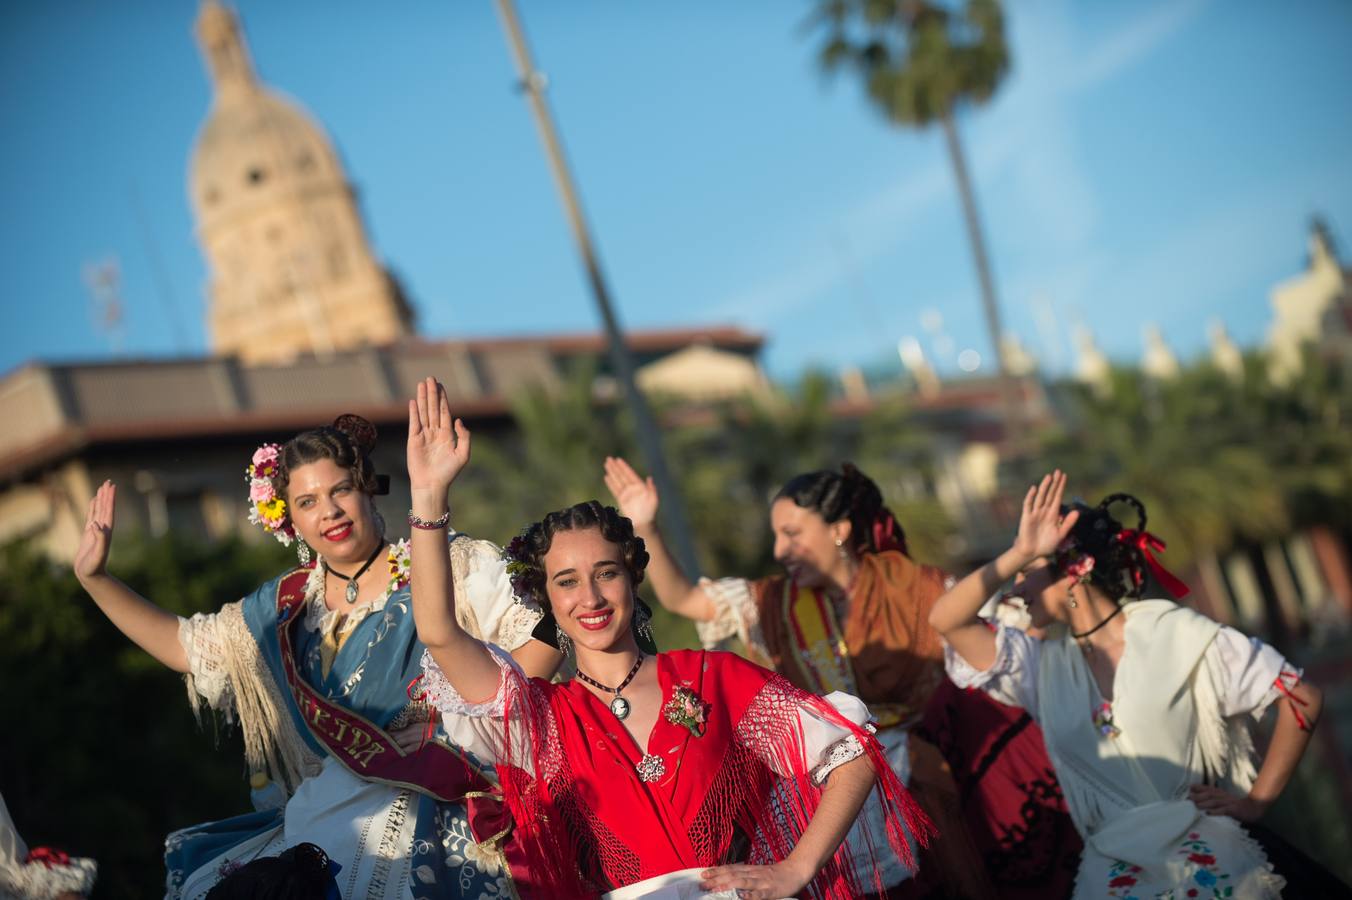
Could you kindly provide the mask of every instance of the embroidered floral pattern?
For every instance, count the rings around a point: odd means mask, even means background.
[[[1114,738],[1121,734],[1121,730],[1114,724],[1113,710],[1110,702],[1105,701],[1096,708],[1093,715],[1093,722],[1102,737]]]
[[[1233,898],[1233,886],[1228,883],[1232,875],[1220,869],[1214,851],[1201,837],[1198,832],[1190,832],[1186,840],[1181,843],[1177,854],[1185,857],[1192,870],[1191,878],[1197,887],[1189,886],[1184,896],[1192,897]]]
[[[685,727],[696,737],[701,737],[704,732],[710,706],[688,686],[681,686],[674,690],[671,698],[662,709],[663,716],[668,723]]]
[[[1106,896],[1126,900],[1143,900],[1136,894],[1134,889],[1139,880],[1138,876],[1142,872],[1142,868],[1119,860],[1114,862],[1108,871],[1108,882]]]

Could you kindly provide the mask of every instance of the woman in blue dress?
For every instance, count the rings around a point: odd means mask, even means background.
[[[388,487],[369,461],[376,429],[358,416],[341,416],[333,425],[301,433],[285,444],[260,446],[248,468],[250,519],[283,543],[296,546],[301,565],[217,612],[181,619],[142,597],[107,572],[117,487],[106,481],[93,498],[74,569],[82,585],[113,624],[158,661],[185,675],[193,709],[205,705],[239,724],[253,781],[256,812],[177,831],[166,840],[167,898],[198,900],[223,876],[256,858],[273,855],[304,841],[319,845],[340,868],[337,878],[343,898],[511,897],[513,856],[492,770],[442,740],[428,739],[432,717],[418,690],[421,654],[410,607],[408,542],[389,543],[373,498]],[[529,638],[541,613],[514,602],[498,547],[453,532],[448,550],[465,605],[465,625],[479,637],[510,649],[527,670],[548,676],[560,660],[556,651]]]

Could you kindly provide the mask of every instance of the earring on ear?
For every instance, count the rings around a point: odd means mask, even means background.
[[[562,629],[561,627],[556,624],[556,639],[558,648],[561,653],[566,656],[570,656],[573,650],[572,641]]]
[[[834,542],[840,559],[844,561],[849,559],[849,554],[844,545],[844,541],[840,538],[836,538]]]
[[[636,605],[635,618],[635,627],[638,635],[651,644],[655,644],[655,639],[651,627],[651,615],[644,605]]]
[[[303,567],[310,565],[312,557],[311,549],[303,539],[298,538],[297,541],[296,551],[299,564]]]

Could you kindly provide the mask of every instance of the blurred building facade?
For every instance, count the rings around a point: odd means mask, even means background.
[[[156,536],[169,531],[205,539],[248,533],[242,472],[254,448],[352,412],[367,416],[386,434],[376,458],[382,471],[400,474],[407,401],[419,379],[432,374],[447,386],[454,410],[478,430],[512,432],[512,398],[523,389],[554,391],[580,366],[596,372],[592,394],[601,405],[616,398],[605,341],[599,334],[436,340],[417,339],[411,307],[370,246],[348,175],[332,141],[299,104],[258,81],[238,17],[217,0],[203,0],[194,29],[212,86],[212,106],[196,138],[189,162],[188,193],[205,262],[209,356],[192,358],[29,364],[0,377],[0,416],[11,425],[0,436],[0,542],[29,537],[55,559],[71,559],[78,544],[88,502],[103,479],[120,485],[119,519]],[[709,403],[768,389],[758,361],[762,337],[736,328],[700,327],[627,334],[642,389],[687,404]],[[399,522],[407,494],[396,481],[384,513]]]

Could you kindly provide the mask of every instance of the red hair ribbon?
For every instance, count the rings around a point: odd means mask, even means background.
[[[426,702],[428,694],[425,688],[418,688],[420,682],[424,680],[424,675],[420,674],[411,680],[406,688],[406,693],[412,703]],[[427,721],[419,748],[420,750],[434,735],[436,724],[436,717],[434,713]],[[415,687],[418,689],[415,694]]]
[[[1138,531],[1134,529],[1124,529],[1117,534],[1117,540],[1134,546],[1141,551],[1147,565],[1158,582],[1176,598],[1181,598],[1190,594],[1190,588],[1178,578],[1162,566],[1155,556],[1155,552],[1163,552],[1166,548],[1165,542],[1147,531]],[[1137,573],[1138,586],[1140,581],[1139,573]]]
[[[872,532],[873,544],[878,552],[882,552],[894,550],[909,556],[905,539],[897,525],[894,517],[884,509],[875,520],[872,526]]]
[[[1295,694],[1293,690],[1294,686],[1300,683],[1301,677],[1298,673],[1288,667],[1284,667],[1275,680],[1273,686],[1288,699],[1292,711],[1301,730],[1308,732],[1312,729],[1298,707],[1308,706],[1308,702]],[[1288,685],[1286,679],[1290,679],[1292,684]]]
[[[24,863],[42,862],[49,870],[55,866],[68,866],[70,861],[68,854],[58,849],[43,846],[32,849],[26,856]]]

